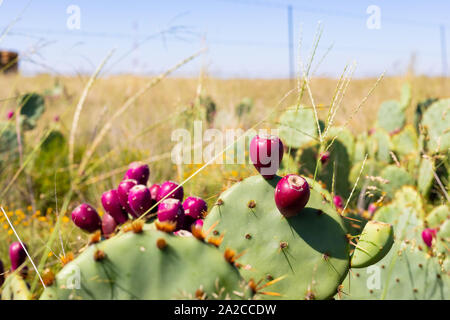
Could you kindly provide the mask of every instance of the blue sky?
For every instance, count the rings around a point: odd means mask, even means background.
[[[287,23],[287,5],[292,3],[293,9],[295,53],[297,59],[301,28],[301,56],[307,58],[320,20],[324,30],[318,50],[318,61],[332,43],[332,49],[318,70],[316,75],[338,77],[346,63],[357,62],[356,77],[375,76],[386,70],[388,75],[404,74],[414,53],[416,72],[431,75],[442,75],[441,42],[439,30],[441,23],[446,26],[447,53],[450,53],[450,25],[446,25],[450,8],[450,1],[358,0],[335,1],[329,0],[310,1],[260,0],[182,0],[150,1],[136,0],[118,1],[96,0],[0,0],[0,31],[8,25],[26,9],[0,44],[0,48],[17,50],[28,58],[21,63],[23,73],[47,72],[62,73],[93,72],[97,64],[115,47],[115,52],[105,69],[107,73],[129,73],[152,74],[162,71],[201,48],[205,42],[209,50],[207,54],[179,70],[177,76],[196,76],[203,64],[211,75],[225,78],[240,77],[283,78],[289,75]],[[71,30],[67,28],[67,21],[70,16],[66,11],[71,4],[80,7],[80,29]],[[370,15],[365,12],[371,4],[380,8],[380,29],[368,29],[366,23]],[[157,33],[171,28],[172,32],[163,37]]]

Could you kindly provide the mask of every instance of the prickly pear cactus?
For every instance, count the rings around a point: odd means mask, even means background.
[[[381,187],[382,190],[385,191],[389,198],[392,198],[397,190],[406,185],[414,186],[415,182],[412,176],[408,172],[407,170],[401,167],[397,167],[396,165],[389,165],[382,170],[381,175],[382,178],[385,179],[386,183],[382,184]]]
[[[24,130],[30,130],[36,128],[37,120],[41,117],[45,110],[45,102],[44,98],[40,95],[35,93],[31,93],[23,96],[19,102],[21,119],[22,126]]]
[[[430,193],[433,184],[434,178],[434,163],[432,159],[427,157],[425,157],[421,159],[419,168],[418,173],[417,185],[420,192],[424,197],[428,197]]]
[[[20,274],[14,273],[9,275],[6,279],[1,292],[1,300],[30,300],[32,297],[27,284]]]
[[[268,297],[273,298],[278,296],[284,299],[326,299],[332,297],[337,291],[340,284],[347,274],[349,267],[351,249],[344,224],[333,204],[331,195],[311,179],[307,179],[311,189],[309,201],[306,206],[297,216],[286,218],[278,211],[274,199],[274,189],[281,178],[277,176],[269,181],[258,175],[250,177],[236,184],[219,196],[217,203],[205,219],[205,229],[212,228],[214,237],[224,237],[219,247],[222,251],[231,248],[242,255],[237,261],[244,279],[254,279],[263,283],[276,279],[280,280],[265,289],[273,293]]]
[[[5,162],[6,163],[18,157],[18,153],[17,149],[18,145],[17,136],[15,125],[15,123],[13,122],[0,121],[0,163]]]
[[[417,156],[418,152],[418,139],[417,134],[415,130],[412,125],[406,125],[400,132],[392,136],[391,141],[392,139],[392,144],[393,150],[400,159],[401,160],[406,158],[411,155],[412,157]]]
[[[440,100],[434,103],[424,112],[421,124],[427,132],[427,137],[426,146],[429,153],[443,152],[447,152],[450,147],[450,99],[443,99],[445,100]]]
[[[388,163],[392,161],[390,153],[392,149],[392,144],[388,132],[380,128],[378,128],[368,139],[368,153],[370,158],[379,161]]]
[[[238,270],[225,259],[222,253],[213,246],[200,241],[193,237],[179,237],[157,230],[151,225],[145,225],[144,230],[138,233],[132,232],[121,233],[107,240],[91,245],[79,256],[63,268],[57,275],[53,284],[44,290],[40,299],[186,299],[203,297],[210,299],[223,299],[227,298],[240,299],[248,297],[248,291],[239,274]]]
[[[297,149],[307,145],[317,139],[318,135],[318,131],[314,115],[314,111],[312,109],[305,106],[300,106],[298,107],[293,107],[285,111],[281,116],[279,120],[279,132],[280,138],[286,146]]]
[[[377,124],[379,128],[386,130],[387,132],[391,132],[402,129],[405,124],[406,118],[403,106],[397,101],[393,100],[382,103],[378,112]]]
[[[344,299],[392,299],[396,300],[411,299],[450,299],[450,293],[449,270],[445,268],[446,253],[438,252],[437,246],[428,249],[421,239],[421,233],[424,228],[423,217],[423,203],[419,194],[411,187],[404,187],[395,194],[394,201],[378,209],[373,218],[394,225],[395,239],[393,247],[387,255],[376,264],[367,268],[351,272],[343,284]]]
[[[448,206],[444,204],[436,207],[426,216],[426,220],[425,220],[429,228],[436,228],[443,224],[445,221],[450,220],[450,210]]]
[[[236,116],[240,119],[247,114],[251,112],[252,109],[254,104],[253,99],[246,97],[247,98],[243,98],[239,104],[235,107],[235,112]]]

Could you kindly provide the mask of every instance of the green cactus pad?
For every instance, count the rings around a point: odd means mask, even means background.
[[[327,133],[327,135],[326,139],[330,140],[330,141],[336,137],[336,140],[340,141],[345,147],[350,158],[351,159],[353,158],[355,146],[355,139],[353,135],[350,130],[344,127],[330,127]]]
[[[287,110],[282,114],[279,120],[279,136],[285,145],[294,148],[300,148],[314,141],[318,136],[318,131],[313,109],[302,106],[297,107],[299,108],[294,107]]]
[[[393,228],[391,224],[375,221],[369,221],[365,226],[359,239],[357,246],[351,259],[351,264],[352,268],[364,268],[378,262],[388,253],[392,246],[394,241],[393,236]]]
[[[446,152],[450,147],[450,99],[445,99],[434,103],[429,107],[423,115],[423,118],[421,123],[423,127],[427,130],[428,135],[427,148],[430,153],[439,152]]]
[[[411,87],[409,83],[404,83],[401,89],[400,105],[403,110],[404,110],[410,105],[411,101]]]
[[[20,112],[22,124],[24,130],[30,130],[36,128],[37,120],[41,117],[45,110],[45,102],[44,98],[40,95],[35,93],[30,93],[32,94],[27,94],[22,97],[19,103],[20,107]]]
[[[57,275],[54,284],[44,290],[41,299],[173,299],[189,299],[195,297],[196,291],[200,289],[209,299],[218,298],[222,299],[229,298],[240,299],[249,295],[236,268],[226,261],[222,253],[213,246],[202,242],[193,237],[177,237],[157,230],[151,225],[146,225],[144,230],[140,233],[127,232],[119,234],[112,238],[90,246],[79,256],[63,268]],[[103,259],[93,259],[99,249],[104,255]],[[162,242],[165,246],[158,247],[157,242]]]
[[[450,284],[448,275],[442,271],[436,257],[431,257],[422,249],[410,242],[401,241],[389,253],[386,257],[376,264],[365,269],[355,269],[343,283],[344,298],[355,299],[377,299],[400,300],[448,300],[450,297]]]
[[[358,135],[355,143],[353,159],[353,163],[359,162],[364,160],[365,156],[366,156],[367,150],[366,146],[368,137],[367,138],[367,133],[363,133],[363,134]]]
[[[428,158],[422,158],[420,164],[418,175],[417,185],[420,192],[424,197],[428,196],[431,190],[433,184],[434,178],[434,164],[432,159]]]
[[[383,162],[390,163],[392,160],[390,153],[392,147],[390,137],[388,133],[384,130],[378,127],[374,133],[368,137],[368,151],[370,159],[375,159]]]
[[[406,119],[403,106],[398,102],[394,100],[390,100],[392,101],[387,101],[381,104],[380,108],[378,112],[377,124],[379,128],[382,128],[388,132],[392,132],[396,130],[400,129],[404,126]]]
[[[450,210],[448,206],[446,205],[441,205],[436,207],[427,215],[426,220],[428,227],[433,228],[437,228],[447,220],[450,220]]]
[[[386,192],[388,197],[391,198],[393,197],[395,192],[403,186],[407,185],[414,186],[415,182],[412,176],[408,172],[408,171],[401,167],[397,167],[396,165],[388,165],[381,173],[381,177],[389,182],[381,185],[381,189]]]
[[[282,299],[303,299],[308,298],[325,299],[334,295],[338,286],[345,277],[349,267],[349,246],[344,225],[341,218],[336,211],[329,193],[311,180],[306,179],[312,188],[308,204],[297,216],[287,219],[277,209],[274,199],[274,189],[281,178],[277,176],[271,180],[266,180],[259,175],[248,178],[234,185],[223,193],[205,220],[205,230],[217,222],[214,232],[225,237],[220,246],[221,249],[231,248],[237,252],[246,252],[237,262],[246,267],[241,268],[241,273],[246,280],[251,279],[267,281],[271,279],[284,278],[266,289],[280,294]]]
[[[3,285],[1,293],[1,300],[31,300],[32,296],[30,292],[27,284],[20,274],[15,273],[11,273],[6,279]]]
[[[417,134],[415,130],[412,125],[406,125],[400,132],[392,136],[392,141],[393,149],[399,158],[401,159],[407,156],[412,156],[417,155],[418,151],[418,139]]]

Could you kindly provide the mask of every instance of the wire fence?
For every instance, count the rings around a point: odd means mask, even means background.
[[[319,16],[331,16],[349,19],[355,19],[363,21],[367,19],[367,12],[357,14],[353,12],[326,9],[314,6],[284,2],[252,0],[213,0],[218,3],[228,4],[232,6],[248,6],[273,9],[282,11],[286,11],[286,34],[282,34],[277,38],[286,40],[271,41],[250,39],[242,40],[207,37],[206,45],[254,48],[269,48],[277,50],[286,51],[289,69],[286,73],[291,78],[295,75],[294,50],[294,32],[295,14],[307,13]],[[14,27],[8,34],[13,37],[27,37],[42,41],[47,40],[53,36],[66,38],[99,39],[133,39],[134,43],[131,49],[127,50],[115,63],[116,65],[131,55],[147,42],[157,40],[165,43],[198,43],[202,41],[203,34],[183,25],[170,26],[165,30],[147,35],[137,35],[136,32],[128,33],[84,31],[59,30],[40,28],[28,28]],[[441,72],[442,76],[448,76],[446,22],[427,21],[407,19],[403,17],[391,17],[383,15],[383,24],[400,25],[410,28],[421,28],[425,30],[427,35],[436,34],[441,42],[434,47],[419,50],[422,55],[435,58],[440,56]],[[399,47],[395,48],[372,46],[364,46],[356,44],[334,46],[332,50],[344,52],[356,51],[386,54],[405,54],[399,42]]]

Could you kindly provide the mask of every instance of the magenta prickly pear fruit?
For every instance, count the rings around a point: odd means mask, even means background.
[[[153,184],[149,189],[153,203],[157,203],[158,201],[158,194],[161,186],[158,184]],[[157,212],[157,207],[156,207],[151,210],[151,213],[153,213]]]
[[[177,199],[164,199],[158,206],[158,220],[162,222],[167,221],[176,221],[177,225],[176,229],[178,230],[183,227],[185,222],[183,208],[180,201]]]
[[[337,195],[333,197],[333,202],[337,209],[338,209],[342,210],[344,206],[344,202],[341,196]]]
[[[278,170],[282,160],[283,156],[284,149],[282,141],[278,137],[274,135],[257,135],[251,140],[250,147],[250,158],[255,167],[260,174],[266,179],[272,179]]]
[[[134,162],[129,165],[129,168],[125,174],[124,179],[132,179],[137,180],[138,184],[147,185],[148,180],[150,175],[150,170],[147,164],[146,164],[142,162]]]
[[[185,215],[190,217],[194,219],[198,219],[202,217],[204,212],[207,212],[207,206],[206,202],[202,199],[198,197],[194,197],[190,196],[191,197],[187,197],[183,203],[183,207]]]
[[[152,207],[154,203],[151,196],[149,189],[144,185],[136,185],[129,191],[128,200],[129,205],[133,212],[133,217],[137,218],[148,211]]]
[[[11,270],[14,271],[20,267],[25,261],[27,257],[26,253],[20,242],[14,242],[10,245],[9,250],[9,254],[11,262]],[[25,248],[27,248],[28,247],[24,244]]]
[[[91,233],[101,228],[101,220],[96,210],[89,204],[83,203],[77,207],[72,211],[71,216],[72,220],[76,226],[85,231]]]
[[[320,161],[322,165],[324,165],[329,162],[330,156],[330,152],[328,151],[326,151],[320,155]]]
[[[195,219],[194,225],[199,227],[203,228],[204,222],[202,219],[197,219],[196,221]]]
[[[167,195],[169,196],[165,199],[173,198],[174,199],[178,199],[179,201],[183,201],[184,193],[183,187],[181,186],[177,189],[175,189],[179,186],[177,183],[170,181],[165,181],[161,186],[158,192],[157,200],[158,202],[162,199]]]
[[[117,226],[117,224],[113,217],[109,214],[105,212],[102,217],[101,227],[102,229],[102,234],[106,237],[104,238],[109,238],[110,236],[115,230]]]
[[[133,179],[126,179],[121,182],[118,187],[117,190],[119,201],[122,206],[128,213],[133,215],[133,212],[129,204],[128,199],[129,192],[134,186],[138,185],[137,181]]]
[[[12,110],[10,110],[7,114],[7,120],[8,120],[12,119],[14,115],[14,111]]]
[[[423,230],[422,234],[422,238],[425,244],[429,247],[433,246],[432,245],[433,239],[436,235],[436,230],[434,229],[427,228]]]
[[[429,247],[433,246],[432,245],[433,236],[429,229],[426,229],[422,231],[422,238],[425,244]]]
[[[309,199],[310,195],[310,188],[306,180],[300,176],[293,174],[288,174],[279,181],[276,187],[274,196],[277,207],[282,214],[287,218],[295,216],[305,207]]]
[[[101,199],[102,204],[106,212],[110,214],[113,217],[117,224],[122,224],[128,220],[128,218],[127,214],[120,203],[118,194],[117,190],[113,189],[103,193]]]
[[[149,189],[151,196],[153,200],[157,201],[159,191],[161,187],[159,184],[153,184]]]
[[[373,203],[371,203],[368,207],[368,212],[372,215],[374,214],[377,209],[377,206]]]

